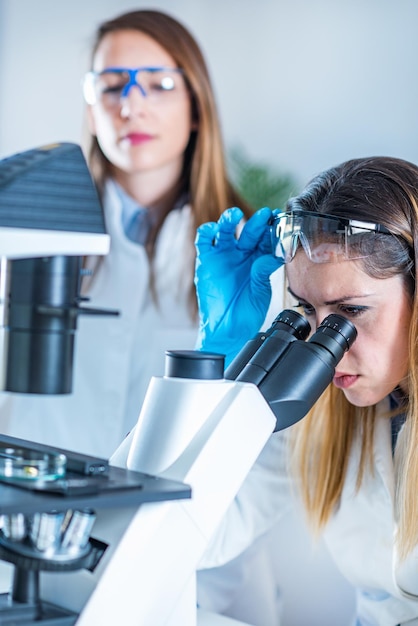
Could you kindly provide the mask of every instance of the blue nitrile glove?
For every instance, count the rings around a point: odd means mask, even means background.
[[[225,210],[217,222],[206,223],[198,227],[196,241],[197,254],[195,280],[200,318],[200,328],[196,349],[226,354],[226,366],[233,359],[246,342],[258,332],[264,321],[271,299],[270,275],[283,264],[281,260],[273,258],[268,223],[273,212],[268,208],[259,209],[246,223],[239,238],[235,237],[236,229],[244,213],[237,207]]]

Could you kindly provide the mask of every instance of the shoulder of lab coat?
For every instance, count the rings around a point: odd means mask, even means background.
[[[397,550],[395,548],[394,563],[394,580],[399,592],[403,594],[406,597],[418,599],[418,544],[405,558],[401,558]],[[400,439],[404,433],[400,432],[399,439]],[[398,529],[395,526],[395,534]],[[401,447],[402,450],[402,443],[400,440]]]
[[[324,539],[334,560],[343,575],[356,589],[358,615],[361,623],[402,624],[418,617],[418,602],[404,597],[396,585],[393,577],[394,539],[395,522],[394,515],[394,467],[393,463],[390,420],[387,416],[388,400],[382,402],[378,408],[374,441],[374,464],[371,472],[367,472],[359,489],[357,489],[356,482],[360,456],[360,442],[355,445],[350,456],[346,479],[341,500],[335,514],[324,531]]]

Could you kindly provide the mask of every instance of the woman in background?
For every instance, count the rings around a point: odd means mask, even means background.
[[[108,397],[100,408],[95,405],[94,411],[101,410],[100,422],[108,420],[107,431],[104,435],[104,454],[110,454],[135,423],[151,376],[163,374],[165,350],[171,348],[193,348],[197,330],[195,289],[193,285],[194,241],[197,225],[217,218],[222,207],[234,205],[240,200],[227,177],[220,127],[207,67],[197,43],[183,26],[168,15],[155,11],[133,11],[101,24],[97,31],[92,52],[92,69],[85,77],[84,86],[90,135],[88,150],[89,164],[103,201],[107,229],[111,237],[111,250],[108,256],[89,263],[94,272],[85,286],[93,304],[119,309],[121,319],[93,319],[87,323],[103,346],[105,362],[100,362],[101,388],[108,391]]]
[[[195,253],[194,242],[197,225],[207,221],[217,220],[223,208],[243,202],[228,180],[219,121],[206,63],[194,37],[176,20],[160,11],[140,10],[123,14],[98,26],[92,47],[91,68],[84,79],[83,90],[87,105],[88,136],[85,147],[91,171],[103,203],[106,227],[112,241],[108,256],[86,259],[90,274],[84,278],[83,291],[92,306],[119,310],[120,317],[81,317],[77,330],[73,394],[67,397],[9,398],[19,411],[14,409],[5,430],[16,435],[99,456],[109,457],[136,422],[150,377],[163,374],[165,349],[194,348],[197,334],[197,307],[193,280]],[[247,217],[251,210],[244,204]]]

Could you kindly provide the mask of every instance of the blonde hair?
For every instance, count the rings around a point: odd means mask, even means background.
[[[359,408],[348,403],[341,390],[330,386],[324,393],[310,412],[295,428],[291,439],[293,471],[299,476],[301,494],[313,531],[317,535],[330,519],[340,500],[346,476],[350,451],[356,438],[361,438],[361,453],[356,488],[360,487],[365,471],[370,469],[373,456],[373,438],[375,423],[375,407]]]
[[[400,554],[404,556],[418,543],[418,305],[416,293],[417,269],[417,256],[415,243],[418,239],[418,166],[400,159],[380,157],[371,157],[348,161],[317,176],[300,195],[289,200],[286,209],[301,209],[383,224],[395,236],[391,237],[382,234],[375,253],[361,261],[363,270],[372,277],[383,279],[397,275],[402,276],[406,290],[411,299],[412,320],[409,331],[409,389],[405,427],[396,450],[396,511],[399,531],[397,538]],[[376,419],[376,406],[361,408],[350,405],[340,390],[330,386],[305,418],[293,429],[291,453],[292,466],[298,477],[303,500],[313,529],[317,534],[326,525],[339,503],[347,474],[348,461],[355,441],[360,441],[361,450],[357,481],[358,489],[367,473],[373,470],[373,444]]]

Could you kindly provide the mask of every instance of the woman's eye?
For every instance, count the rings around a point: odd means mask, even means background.
[[[355,306],[341,305],[340,310],[343,315],[347,317],[357,317],[364,313],[366,310],[367,312],[368,307],[360,306]]]
[[[114,85],[116,86],[107,87],[103,89],[102,94],[120,94],[123,88],[123,85]]]
[[[148,85],[148,90],[152,91],[161,92],[173,91],[175,87],[174,83],[171,78],[164,78],[162,79],[157,81],[151,82],[149,86]]]
[[[148,86],[147,91],[152,92],[152,91],[157,92],[165,91],[165,90],[161,84],[162,83],[157,82],[155,83],[153,83]]]
[[[302,310],[304,315],[307,316],[314,315],[315,311],[314,307],[306,303],[299,302],[294,306]]]

